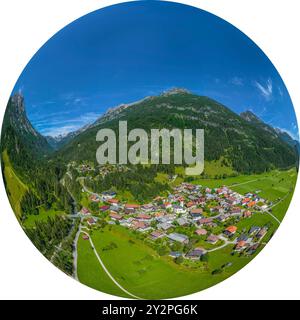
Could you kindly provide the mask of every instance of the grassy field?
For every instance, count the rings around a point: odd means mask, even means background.
[[[2,157],[4,164],[4,173],[6,184],[6,188],[11,205],[14,211],[19,219],[21,215],[20,202],[27,189],[27,187],[19,178],[14,171],[12,167],[8,156],[7,151],[3,151]]]
[[[240,258],[236,256],[233,257],[227,254],[228,249],[225,248],[214,253],[212,253],[208,265],[204,263],[198,263],[198,267],[194,269],[180,265],[176,265],[169,257],[159,257],[156,252],[147,246],[141,241],[136,239],[130,231],[119,226],[114,226],[109,229],[107,226],[103,231],[93,231],[92,238],[96,249],[108,269],[115,279],[126,289],[133,294],[146,299],[159,299],[168,298],[185,295],[202,290],[215,284],[227,278],[251,260],[251,258]],[[85,248],[81,245],[79,251],[79,264],[78,268],[80,281],[94,288],[107,292],[113,293],[111,290],[111,283],[100,279],[100,275],[95,275],[96,269],[101,273],[99,264],[95,265],[95,257],[87,253],[86,250],[91,251],[87,246]],[[221,274],[215,275],[211,275],[211,271],[228,262],[234,262],[233,266]],[[112,242],[118,246],[114,249],[102,250]]]
[[[281,222],[284,217],[291,201],[297,178],[297,173],[295,169],[292,169],[287,171],[275,171],[258,180],[244,184],[232,187],[232,189],[242,194],[249,192],[259,191],[259,194],[261,197],[274,202],[275,206],[272,208],[272,212]]]
[[[221,276],[225,279],[229,277],[240,270],[241,269],[248,263],[257,255],[259,251],[254,255],[250,257],[244,256],[240,256],[236,253],[233,255],[231,255],[232,249],[233,249],[233,245],[229,245],[219,250],[209,253],[209,263],[212,270],[220,269],[223,266],[228,263],[231,263],[231,266],[224,268],[222,274],[221,272]],[[213,277],[212,275],[209,276]]]
[[[52,218],[56,216],[57,215],[61,215],[65,213],[63,211],[59,211],[54,209],[47,210],[46,211],[44,207],[41,207],[39,210],[39,214],[37,215],[31,215],[27,216],[26,220],[22,223],[24,227],[29,228],[34,227],[36,221],[47,221],[48,218]]]
[[[203,173],[210,178],[215,178],[216,176],[225,175],[231,175],[235,174],[235,172],[231,166],[228,166],[223,163],[224,159],[220,158],[221,159],[210,161],[205,161],[204,167],[204,171]],[[175,169],[175,174],[179,174],[183,176],[185,176],[185,168],[181,166],[176,166]]]
[[[225,175],[223,174],[230,175],[231,175],[236,172],[229,166],[225,166],[222,162],[223,159],[218,159],[220,160],[209,161],[205,161],[204,170],[204,174],[205,174],[211,177],[215,177],[217,175]]]
[[[243,194],[250,192],[258,193],[260,197],[264,198],[278,204],[272,210],[273,214],[280,220],[282,220],[287,210],[293,194],[297,178],[297,173],[295,169],[289,169],[291,170],[284,171],[274,170],[274,171],[259,175],[245,175],[223,179],[199,179],[192,182],[195,184],[199,184],[213,188],[222,186],[223,185],[230,186],[231,189]],[[282,198],[284,200],[279,203],[279,202]]]
[[[259,196],[267,199],[273,201],[286,195],[289,191],[294,189],[296,181],[297,175],[295,168],[287,171],[273,171],[258,178],[252,178],[256,180],[242,185],[232,186],[232,189],[242,194],[249,192],[254,192],[259,191]]]
[[[123,202],[137,203],[137,202],[134,197],[130,191],[121,191],[117,190],[118,197],[117,195],[118,200],[122,201]]]
[[[78,262],[77,267],[78,277],[79,281],[93,288],[107,293],[124,297],[128,297],[123,291],[114,284],[108,276],[100,265],[98,261],[88,240],[83,240],[81,234],[78,241]]]
[[[243,175],[221,179],[198,179],[191,182],[194,184],[198,184],[212,188],[219,187],[223,185],[229,186],[238,192],[243,193],[250,192],[261,191],[260,195],[263,197],[269,197],[276,198],[276,196],[288,191],[290,186],[294,187],[297,177],[297,173],[295,169],[289,169],[291,170],[283,171],[276,170],[263,174]],[[274,196],[272,190],[276,191]]]
[[[208,263],[199,262],[195,263],[187,262],[181,265],[175,264],[170,257],[159,257],[155,251],[138,239],[131,231],[119,226],[111,226],[101,230],[93,231],[92,238],[96,249],[111,274],[123,287],[136,296],[147,299],[160,299],[186,295],[209,287],[227,278],[239,270],[255,257],[264,246],[262,244],[256,254],[250,257],[241,256],[237,254],[231,255],[233,245],[229,245],[219,250],[209,253],[209,259]],[[201,179],[194,183],[215,187],[226,185],[240,193],[257,192],[264,198],[275,203],[281,199],[284,199],[272,208],[272,212],[278,219],[282,220],[291,199],[297,176],[296,170],[292,169],[287,171],[275,171],[260,175],[238,176],[220,180],[214,179]],[[80,281],[92,287],[105,292],[113,293],[121,289],[112,289],[111,286],[115,287],[112,281],[102,280],[103,275],[93,275],[96,269],[100,274],[104,273],[99,263],[95,265],[95,256],[91,255],[93,250],[89,249],[89,255],[83,259],[85,254],[83,245],[79,251],[80,271]],[[266,213],[256,213],[250,218],[241,220],[237,225],[239,233],[248,231],[254,225],[260,226],[269,225],[268,233],[263,239],[262,243],[268,242],[278,227],[278,222]],[[112,242],[117,246],[115,248],[106,250]],[[156,178],[162,181],[166,179],[165,175],[161,175]],[[212,270],[221,270],[219,274],[212,275]],[[116,295],[124,296],[124,293],[120,292]]]
[[[293,196],[293,192],[291,192],[286,196],[288,197],[285,197],[283,201],[282,201],[272,208],[272,214],[278,218],[281,222],[284,217],[288,209]]]

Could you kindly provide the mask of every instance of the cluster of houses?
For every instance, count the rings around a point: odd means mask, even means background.
[[[110,173],[115,172],[125,172],[129,170],[129,167],[127,166],[121,165],[115,164],[117,165],[112,165],[108,164],[99,166],[100,167],[95,167],[91,164],[87,163],[83,163],[79,165],[76,164],[76,162],[71,162],[70,165],[74,167],[78,172],[78,173],[83,174],[96,171],[103,177]]]
[[[116,192],[109,191],[98,194],[90,194],[90,201],[99,203],[99,212],[106,213],[106,219],[109,224],[117,224],[136,231],[145,233],[152,242],[163,238],[168,244],[177,243],[187,245],[190,241],[189,232],[175,232],[179,229],[193,230],[192,234],[198,237],[213,246],[226,242],[234,243],[236,252],[244,252],[253,254],[268,230],[266,226],[262,227],[253,226],[247,234],[241,234],[238,230],[237,226],[225,224],[229,219],[235,218],[234,221],[241,219],[250,217],[257,211],[263,212],[267,206],[266,201],[255,194],[250,193],[242,195],[225,186],[220,188],[212,189],[198,185],[183,183],[174,188],[172,193],[167,197],[157,197],[150,203],[139,205],[140,204],[121,203],[117,198]],[[173,257],[177,257],[181,255],[185,258],[190,259],[197,259],[209,251],[201,247],[195,247],[187,253],[175,252],[169,253]],[[79,213],[86,218],[88,225],[92,226],[96,224],[98,217],[92,215],[89,209],[84,207]],[[220,234],[213,234],[211,229],[224,224],[225,225]]]

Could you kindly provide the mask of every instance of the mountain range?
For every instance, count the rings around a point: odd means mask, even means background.
[[[288,134],[265,123],[249,110],[239,115],[220,103],[208,97],[196,95],[184,89],[173,89],[156,96],[151,96],[130,104],[123,104],[115,108],[110,109],[95,122],[65,136],[54,137],[44,137],[34,129],[27,117],[23,98],[20,94],[16,94],[10,98],[4,118],[1,140],[1,150],[7,149],[11,158],[20,165],[23,157],[32,158],[37,157],[51,159],[61,158],[65,161],[76,160],[95,160],[96,151],[99,144],[96,140],[96,134],[100,128],[112,128],[117,134],[119,120],[127,120],[128,130],[135,128],[142,128],[148,131],[153,128],[179,128],[204,129],[205,137],[205,161],[223,159],[227,165],[232,167],[235,171],[243,173],[262,172],[275,168],[285,168],[296,164],[298,158],[299,142],[291,138]]]
[[[43,161],[44,158],[48,156],[53,152],[53,148],[49,144],[46,138],[37,131],[35,129],[30,122],[27,116],[23,96],[19,94],[15,94],[9,99],[3,121],[1,136],[1,156],[5,150],[6,150],[10,160],[15,170],[18,171],[21,176],[26,176],[28,172],[32,170],[36,166],[37,162]],[[3,161],[2,163],[2,171],[3,169]]]

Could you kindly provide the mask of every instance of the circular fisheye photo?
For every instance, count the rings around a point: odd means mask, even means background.
[[[11,206],[22,228],[37,249],[52,263],[68,275],[85,285],[108,294],[132,299],[167,299],[192,294],[215,285],[233,275],[256,257],[268,243],[282,222],[292,198],[298,173],[299,138],[296,115],[288,92],[278,72],[263,52],[244,34],[226,21],[200,9],[176,3],[155,1],[134,1],[104,8],[83,16],[58,32],[34,55],[18,79],[8,101],[1,133],[1,164],[4,183]]]

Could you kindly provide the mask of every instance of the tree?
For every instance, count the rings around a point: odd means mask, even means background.
[[[174,259],[174,260],[176,264],[181,264],[184,260],[182,256],[179,256]]]
[[[90,210],[94,213],[98,213],[99,208],[98,203],[94,202],[91,202],[89,205]]]
[[[161,245],[163,246],[158,247],[157,251],[160,256],[162,256],[167,255],[170,251],[168,247],[164,245]]]
[[[218,269],[214,269],[211,274],[214,275],[222,273],[224,271],[220,268],[216,268]]]
[[[204,262],[208,262],[209,258],[209,257],[208,253],[201,255],[200,260],[200,261]]]

